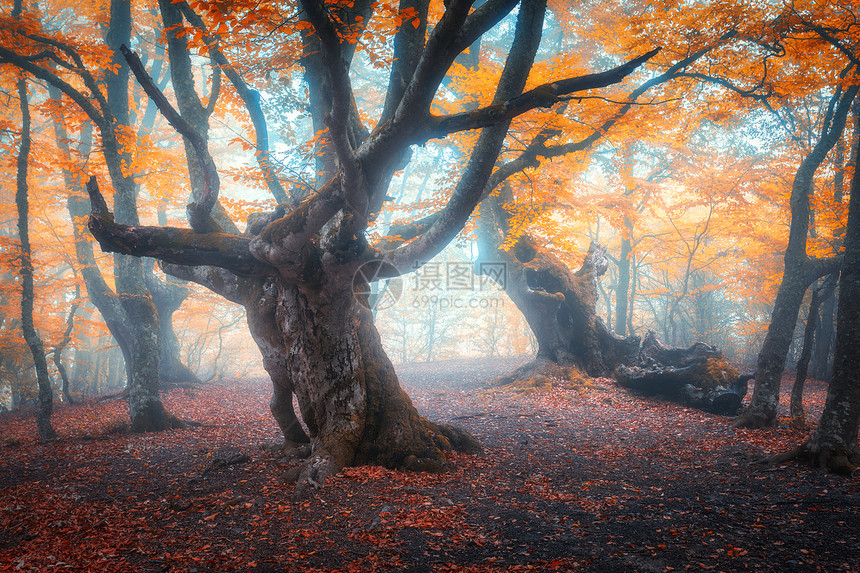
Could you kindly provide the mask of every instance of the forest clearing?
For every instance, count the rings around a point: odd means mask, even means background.
[[[0,489],[0,571],[234,571],[341,572],[388,571],[491,572],[500,571],[785,571],[860,571],[860,480],[807,471],[797,464],[769,466],[754,461],[793,446],[807,433],[784,424],[765,433],[730,429],[730,419],[632,395],[605,378],[581,386],[560,383],[550,392],[525,392],[488,386],[517,361],[501,360],[448,361],[404,366],[399,372],[419,411],[429,419],[460,424],[486,445],[483,455],[451,454],[451,471],[439,474],[394,471],[368,466],[350,468],[301,500],[292,496],[295,486],[281,477],[292,465],[259,447],[278,436],[265,405],[271,392],[264,380],[235,380],[198,391],[174,390],[164,397],[171,410],[204,426],[141,436],[111,432],[127,419],[121,400],[63,408],[56,413],[60,441],[44,447],[33,441],[33,414],[0,416],[0,434],[4,435],[0,471],[12,481]],[[824,384],[815,381],[809,391],[810,420],[823,408]]]

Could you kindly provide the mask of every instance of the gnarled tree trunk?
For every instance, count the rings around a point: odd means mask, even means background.
[[[664,347],[651,332],[643,342],[637,337],[622,338],[610,332],[596,313],[597,279],[606,271],[608,264],[603,248],[593,242],[580,269],[572,273],[565,263],[524,234],[518,237],[510,249],[503,249],[503,239],[508,230],[508,218],[503,205],[512,200],[509,187],[504,186],[498,195],[489,197],[482,202],[479,229],[479,245],[482,252],[477,271],[492,275],[496,268],[488,262],[504,263],[506,275],[500,283],[526,319],[540,346],[535,360],[501,379],[500,383],[540,380],[546,376],[576,376],[567,367],[574,367],[592,376],[614,375],[623,385],[648,394],[658,394],[704,410],[722,414],[736,414],[746,390],[746,382],[716,348],[698,343],[687,349]]]
[[[596,313],[597,289],[597,278],[607,271],[608,264],[603,247],[593,243],[580,269],[572,273],[566,264],[526,235],[521,235],[509,250],[501,248],[508,228],[507,216],[502,206],[506,200],[510,200],[510,188],[504,187],[499,195],[489,197],[482,202],[479,235],[480,256],[477,271],[492,276],[498,267],[490,263],[503,263],[506,276],[500,281],[505,291],[524,316],[538,342],[538,353],[535,361],[514,373],[513,378],[523,378],[553,365],[577,367],[593,377],[611,373],[617,366],[634,361],[639,346],[639,337],[621,338],[611,333]]]
[[[249,223],[242,237],[218,204],[218,172],[208,150],[197,97],[174,76],[178,113],[157,90],[134,54],[126,52],[138,79],[171,124],[193,148],[188,159],[202,170],[202,187],[197,189],[193,172],[194,202],[187,207],[192,230],[120,224],[113,219],[93,177],[89,185],[92,207],[89,227],[105,250],[158,258],[171,265],[184,265],[190,275],[215,266],[224,271],[192,279],[224,291],[229,299],[247,306],[249,322],[276,387],[273,412],[290,440],[289,392],[295,392],[313,447],[313,456],[303,468],[301,484],[317,483],[346,464],[375,463],[391,467],[439,469],[445,448],[473,449],[478,446],[466,434],[423,420],[402,390],[383,350],[366,303],[352,293],[367,292],[366,285],[353,283],[359,267],[386,268],[387,272],[368,274],[380,280],[416,268],[438,254],[463,228],[478,203],[500,153],[512,118],[536,107],[551,105],[567,94],[615,84],[657,53],[655,49],[611,70],[558,81],[525,92],[525,86],[540,40],[546,8],[545,0],[521,1],[513,42],[491,106],[438,118],[430,110],[433,98],[455,57],[508,14],[516,2],[490,2],[472,12],[470,2],[450,1],[440,22],[427,34],[429,2],[416,2],[417,19],[398,29],[387,102],[373,131],[365,127],[355,105],[348,73],[355,44],[344,39],[368,21],[373,3],[361,0],[348,9],[303,0],[300,16],[314,28],[313,45],[306,43],[311,115],[327,126],[325,151],[332,170],[301,203],[283,204],[258,225]],[[470,129],[482,129],[463,173],[446,206],[411,241],[389,247],[369,245],[367,229],[383,207],[392,176],[409,158],[410,145]],[[188,60],[187,46],[168,33],[171,70],[179,73]],[[159,1],[166,28],[181,22],[169,1]],[[205,36],[217,61],[217,38]],[[228,75],[241,96],[242,82]]]
[[[475,451],[480,448],[473,439],[463,432],[430,422],[421,417],[399,385],[393,366],[383,349],[368,306],[360,302],[348,284],[314,289],[281,288],[278,295],[278,322],[290,349],[287,358],[287,366],[304,420],[309,429],[314,454],[300,481],[318,481],[348,465],[370,463],[387,467],[428,470],[441,469],[445,450]]]

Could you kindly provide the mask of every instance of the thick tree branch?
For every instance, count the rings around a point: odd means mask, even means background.
[[[232,302],[242,304],[241,294],[243,283],[243,279],[226,269],[212,266],[187,266],[162,262],[160,266],[163,272],[175,278],[194,282],[203,286]]]
[[[844,258],[843,254],[834,256],[819,258],[812,258],[807,261],[805,271],[805,282],[810,285],[820,278],[838,272],[842,266]]]
[[[220,68],[230,81],[245,105],[255,131],[256,145],[256,158],[259,166],[264,175],[266,183],[275,200],[279,203],[286,203],[289,198],[281,183],[279,178],[275,175],[271,160],[267,122],[263,113],[259,92],[249,87],[242,77],[237,73],[218,46],[219,39],[209,35],[206,25],[197,13],[188,6],[187,2],[182,2],[180,7],[186,19],[203,33],[205,42],[210,45],[209,50],[210,57]]]
[[[473,33],[467,38],[463,36],[463,30],[472,0],[452,0],[446,4],[446,11],[431,33],[423,53],[415,69],[391,120],[379,127],[358,152],[359,158],[363,165],[373,164],[378,158],[396,156],[411,144],[416,143],[415,134],[421,130],[427,118],[430,105],[442,81],[457,55],[472,43],[479,36],[509,13],[516,4],[517,0],[489,0],[472,14],[474,24],[470,28]],[[376,174],[368,174],[368,179],[374,180]]]
[[[488,179],[497,160],[511,121],[503,118],[496,123],[482,130],[462,177],[448,203],[428,230],[414,241],[395,250],[388,261],[402,271],[424,263],[435,255],[457,235],[480,200]],[[494,97],[494,103],[508,101],[523,90],[534,60],[541,37],[546,0],[523,0],[518,16],[514,42],[511,48]]]
[[[138,55],[123,45],[119,48],[138,82],[173,128],[191,143],[199,159],[204,178],[204,189],[199,199],[188,205],[189,220],[195,232],[206,233],[220,230],[212,219],[210,215],[218,197],[218,176],[216,167],[201,134],[174,109],[155,84],[144,68]]]
[[[389,121],[393,116],[395,110],[402,100],[406,88],[414,73],[423,52],[427,28],[427,22],[430,0],[401,0],[399,8],[401,13],[407,10],[415,10],[418,26],[413,26],[411,22],[405,22],[399,28],[394,38],[394,59],[391,69],[384,107],[377,127]]]
[[[308,19],[318,34],[323,50],[323,60],[329,81],[331,102],[331,108],[327,120],[330,137],[342,171],[341,184],[341,193],[346,203],[356,220],[367,220],[368,195],[365,177],[355,153],[354,142],[350,140],[350,111],[353,107],[353,96],[348,67],[342,53],[342,31],[334,23],[318,0],[302,0],[302,6]]]
[[[414,239],[422,234],[439,218],[440,212],[436,212],[417,220],[393,224],[388,231],[387,236],[383,238],[380,242],[374,245],[377,249],[386,250],[390,250],[396,247]]]
[[[258,259],[281,269],[283,275],[287,268],[297,269],[305,265],[305,259],[311,241],[342,207],[343,202],[338,192],[340,188],[340,180],[343,175],[340,171],[318,192],[304,201],[301,205],[288,214],[269,223],[250,243],[251,251]]]
[[[425,133],[428,138],[439,138],[452,133],[479,128],[512,119],[517,116],[537,108],[548,108],[561,101],[561,97],[573,93],[603,87],[617,83],[659,52],[659,47],[618,67],[602,72],[558,81],[541,85],[507,101],[471,111],[447,116],[432,116],[432,124]]]
[[[222,233],[199,233],[186,229],[166,227],[134,226],[115,223],[113,215],[108,209],[95,177],[91,177],[87,184],[92,210],[88,223],[88,227],[104,251],[137,256],[149,256],[173,264],[195,266],[206,265],[224,268],[239,276],[257,277],[277,275],[278,271],[254,258],[249,249],[250,239]]]

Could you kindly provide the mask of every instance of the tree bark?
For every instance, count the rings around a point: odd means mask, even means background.
[[[814,337],[813,351],[809,367],[809,373],[813,378],[829,382],[832,374],[832,351],[835,334],[835,303],[836,295],[834,294],[822,303],[819,314],[819,319]]]
[[[834,353],[834,368],[823,413],[817,427],[808,444],[809,456],[813,464],[833,472],[844,473],[856,472],[860,462],[860,453],[858,449],[858,426],[860,422],[860,170],[855,170],[851,186],[848,221],[845,242],[845,255],[839,282],[840,294],[837,315],[837,329]]]
[[[699,342],[688,348],[667,348],[657,340],[654,332],[650,331],[644,340],[639,352],[637,363],[630,367],[623,365],[616,368],[615,377],[621,385],[647,395],[659,395],[710,412],[723,415],[736,415],[746,392],[746,383],[751,376],[741,377],[735,368],[729,365],[724,355],[715,347]]]
[[[308,444],[310,440],[299,422],[293,406],[293,381],[287,366],[291,345],[284,337],[277,317],[280,293],[295,290],[295,286],[274,278],[253,278],[241,277],[225,269],[205,266],[193,267],[165,264],[162,269],[169,275],[198,283],[229,300],[244,307],[249,330],[261,353],[263,365],[272,380],[273,394],[270,404],[270,409],[285,439],[284,449],[292,453],[300,444]],[[249,224],[249,228],[253,229],[253,224]]]
[[[830,275],[821,286],[813,291],[809,307],[801,354],[797,365],[795,382],[792,388],[790,407],[790,413],[793,423],[800,426],[805,425],[805,411],[803,407],[803,393],[814,342],[820,305],[832,296],[836,283],[836,275]]]
[[[829,265],[808,257],[806,250],[810,219],[810,197],[815,173],[842,134],[851,105],[858,91],[858,86],[850,86],[844,92],[838,88],[832,97],[819,140],[799,166],[793,182],[790,201],[791,221],[788,243],[784,257],[785,264],[783,276],[775,301],[770,325],[758,357],[754,390],[750,405],[736,421],[734,427],[758,428],[776,425],[781,380],[788,351],[792,341],[800,307],[806,290],[815,280],[834,271]]]
[[[394,369],[383,349],[368,306],[359,303],[348,284],[314,290],[280,287],[278,295],[278,318],[284,338],[291,343],[287,366],[313,446],[313,456],[299,480],[303,483],[318,483],[347,465],[375,464],[387,467],[439,471],[443,468],[445,450],[478,451],[480,446],[467,434],[453,428],[428,422],[418,414],[407,395],[400,388]]]
[[[17,157],[16,200],[20,246],[20,270],[22,287],[21,302],[21,326],[24,338],[32,354],[37,377],[38,393],[37,426],[41,441],[45,443],[56,438],[56,433],[51,424],[51,419],[53,404],[53,392],[42,341],[34,325],[34,273],[29,233],[29,206],[27,173],[31,143],[29,106],[26,80],[21,79],[16,83],[22,118],[22,133],[19,153]]]

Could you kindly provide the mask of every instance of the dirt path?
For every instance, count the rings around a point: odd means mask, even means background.
[[[771,467],[751,465],[753,460],[798,442],[803,434],[784,427],[764,432],[731,431],[727,419],[657,401],[635,398],[602,378],[583,388],[557,387],[548,392],[526,394],[486,388],[492,379],[519,364],[511,359],[409,365],[399,368],[404,385],[420,410],[431,419],[458,424],[474,433],[487,448],[483,456],[453,456],[451,472],[441,475],[401,473],[370,467],[350,468],[307,500],[293,500],[292,487],[278,477],[289,468],[258,446],[274,437],[275,426],[267,411],[269,390],[258,381],[236,382],[196,393],[173,391],[165,399],[172,412],[203,422],[204,427],[158,434],[130,436],[111,432],[127,415],[121,402],[60,409],[56,426],[63,439],[47,447],[36,444],[33,418],[17,414],[0,417],[0,570],[161,571],[655,571],[686,570],[860,571],[860,480],[828,476],[794,465]],[[812,382],[809,389],[809,410],[818,413],[825,388]]]

